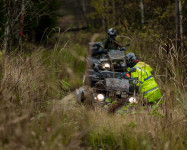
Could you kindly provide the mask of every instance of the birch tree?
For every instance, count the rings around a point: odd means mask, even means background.
[[[5,31],[4,38],[4,50],[3,52],[4,54],[10,52],[14,46],[14,48],[15,48],[22,44],[23,28],[23,23],[24,17],[23,13],[25,10],[25,0],[7,0],[5,1],[4,1],[6,17]]]
[[[140,1],[141,15],[141,24],[144,24],[145,22],[144,8],[144,0],[142,0]]]
[[[180,34],[180,39],[181,53],[183,56],[184,52],[184,45],[183,41],[184,43],[183,38],[183,17],[182,6],[182,2],[183,1],[179,0],[179,26],[180,32],[179,30]]]
[[[183,33],[183,20],[182,5],[182,1],[180,0],[175,0],[175,12],[176,10],[175,16],[176,32],[176,47],[180,49],[181,55],[185,54],[184,53]]]
[[[82,15],[85,21],[87,26],[88,26],[89,23],[88,22],[87,15],[86,17],[87,9],[87,1],[85,0],[81,0],[82,10]]]
[[[19,33],[19,51],[23,50],[22,49],[23,34],[24,23],[24,19],[25,11],[26,4],[25,0],[22,0],[21,7],[20,21],[19,28],[20,26]]]

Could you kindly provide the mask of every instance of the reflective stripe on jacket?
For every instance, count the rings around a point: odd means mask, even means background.
[[[132,72],[131,75],[132,78],[137,78],[138,76],[139,83],[136,85],[140,87],[140,93],[144,93],[144,98],[147,98],[149,102],[155,101],[161,98],[161,93],[155,80],[151,73],[152,69],[149,65],[143,62],[139,62],[132,68],[136,68],[136,72]]]

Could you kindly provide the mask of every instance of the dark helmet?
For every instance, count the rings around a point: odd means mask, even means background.
[[[116,36],[116,30],[114,28],[110,28],[108,31],[108,36],[112,38],[115,38]]]
[[[134,53],[128,53],[126,56],[126,60],[127,66],[132,66],[134,62],[138,59]]]

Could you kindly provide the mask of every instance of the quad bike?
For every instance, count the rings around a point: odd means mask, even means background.
[[[123,77],[123,73],[119,72],[114,72],[106,70],[99,70],[99,66],[95,66],[94,69],[89,69],[89,73],[85,76],[85,80],[88,80],[86,81],[84,86],[76,90],[76,99],[78,103],[88,103],[94,106],[98,106],[100,107],[107,108],[109,112],[114,112],[120,108],[121,107],[130,103],[138,103],[138,87],[136,87],[136,85],[138,81],[135,77],[135,79]],[[128,73],[136,71],[132,69]]]
[[[89,61],[86,63],[91,64],[90,68],[94,69],[93,68],[95,64],[99,67],[100,70],[106,70],[118,72],[124,72],[124,71],[126,67],[126,63],[125,58],[124,51],[126,51],[126,48],[124,48],[130,45],[131,44],[126,44],[125,47],[120,48],[120,49],[115,50],[105,49],[102,47],[102,43],[100,42],[96,42],[94,43],[90,43],[90,51],[91,55],[90,58],[86,59]]]

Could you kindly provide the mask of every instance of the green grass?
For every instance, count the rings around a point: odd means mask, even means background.
[[[81,86],[82,84],[82,77],[84,73],[86,60],[87,54],[87,46],[84,44],[81,45],[80,40],[77,36],[78,39],[74,39],[74,41],[73,42],[71,38],[75,38],[76,37],[70,34],[66,34],[68,35],[63,35],[59,37],[59,42],[51,52],[51,50],[45,51],[44,52],[44,58],[48,58],[43,62],[50,67],[52,74],[51,73],[51,78],[59,79],[61,81],[59,81],[62,85],[62,88],[66,88],[68,87],[72,90]],[[82,38],[82,41],[84,41],[84,38]]]

